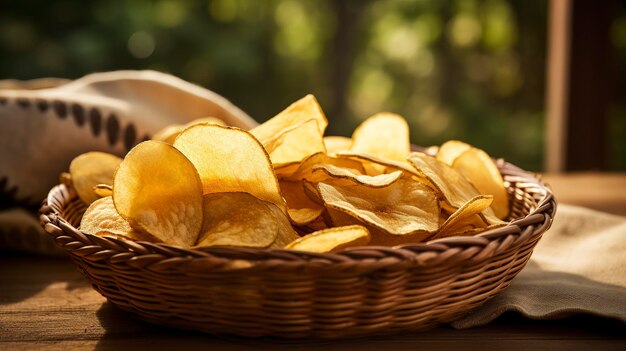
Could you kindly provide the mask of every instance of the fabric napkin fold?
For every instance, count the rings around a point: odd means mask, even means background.
[[[555,219],[551,228],[538,243],[528,264],[514,279],[509,287],[475,311],[450,324],[455,328],[461,329],[484,325],[489,323],[507,311],[514,311],[532,319],[559,319],[575,314],[589,314],[597,316],[618,319],[626,322],[626,218],[571,205],[560,204]]]

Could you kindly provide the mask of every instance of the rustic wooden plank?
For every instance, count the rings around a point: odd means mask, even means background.
[[[544,175],[544,179],[552,188],[559,203],[566,204],[570,204],[587,207],[601,211],[626,216],[626,173],[576,172],[578,173],[552,174],[548,174]]]

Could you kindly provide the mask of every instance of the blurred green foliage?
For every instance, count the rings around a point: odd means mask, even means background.
[[[28,79],[49,76],[76,78],[91,72],[121,69],[153,69],[168,72],[222,94],[260,121],[269,118],[293,101],[310,92],[317,96],[331,121],[330,134],[348,135],[361,120],[383,110],[399,113],[408,119],[412,129],[412,142],[423,145],[438,144],[450,138],[462,139],[526,168],[540,170],[542,166],[547,2],[543,1],[467,0],[446,1],[424,0],[363,1],[243,0],[179,1],[173,0],[95,1],[63,0],[46,2],[24,0],[4,4],[0,14],[0,78]]]

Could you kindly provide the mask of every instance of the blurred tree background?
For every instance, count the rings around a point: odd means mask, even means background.
[[[361,120],[383,110],[399,113],[408,119],[412,130],[412,142],[422,145],[438,144],[452,138],[464,140],[528,169],[541,170],[543,147],[547,1],[466,0],[446,1],[424,0],[364,1],[242,0],[184,0],[86,1],[74,0],[43,1],[23,0],[3,4],[0,13],[0,78],[32,79],[47,76],[77,78],[90,72],[123,69],[152,69],[167,72],[220,93],[260,121],[269,118],[297,99],[310,92],[317,96],[331,122],[328,134],[348,135]],[[617,104],[612,110],[614,167],[626,169],[624,143],[619,138],[625,136],[624,105]],[[622,61],[626,55],[626,18],[623,7],[614,27],[614,43]],[[620,74],[625,74],[622,64]]]

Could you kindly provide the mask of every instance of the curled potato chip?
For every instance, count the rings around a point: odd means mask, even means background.
[[[324,164],[329,164],[337,167],[344,168],[363,174],[365,170],[360,162],[354,160],[329,156],[323,153],[316,153],[306,158],[300,162],[280,167],[275,169],[276,173],[279,178],[293,181],[304,180],[314,181],[313,168],[316,166]]]
[[[280,181],[280,185],[281,191],[286,201],[289,216],[293,223],[297,225],[305,225],[317,219],[322,213],[323,207],[309,198],[305,191],[303,182],[299,181]]]
[[[509,213],[509,203],[508,194],[505,188],[503,179],[496,165],[490,157],[482,150],[474,148],[470,148],[457,157],[453,162],[452,167],[470,181],[477,189],[482,194],[495,196],[491,207],[498,218],[503,219],[507,217]]]
[[[312,119],[302,122],[292,127],[284,130],[268,143],[263,145],[268,153],[272,162],[274,165],[287,164],[300,161],[314,154],[326,152],[323,140],[323,136],[320,132],[315,119]]]
[[[354,132],[352,138],[352,144],[350,150],[353,152],[362,153],[386,159],[404,162],[410,152],[410,145],[409,128],[405,119],[398,115],[390,113],[379,113],[365,120]]]
[[[307,95],[289,106],[277,115],[251,130],[250,133],[264,145],[268,144],[272,140],[278,135],[285,130],[291,128],[299,123],[313,119],[317,122],[317,126],[319,130],[318,134],[323,135],[328,123],[328,122],[319,104],[313,95]]]
[[[439,208],[436,195],[430,188],[421,183],[409,180],[399,179],[390,186],[379,188],[374,188],[362,185],[352,185],[344,186],[319,183],[317,188],[326,207],[345,212],[359,219],[388,233],[396,235],[403,235],[419,231],[432,232],[438,230],[438,222]]]
[[[277,179],[274,173],[270,159],[263,147],[250,133],[234,127],[227,127],[211,124],[196,124],[183,131],[176,139],[174,146],[184,154],[195,166],[200,176],[204,194],[223,192],[247,192],[262,200],[269,201],[286,210]]]
[[[107,184],[99,184],[95,186],[94,186],[93,190],[96,195],[102,198],[103,197],[112,196],[113,190],[112,186]]]
[[[461,208],[466,203],[480,194],[474,186],[464,177],[451,167],[431,156],[421,153],[416,152],[411,154],[409,160],[418,173],[422,174],[443,196],[445,201],[455,209]]]
[[[337,167],[330,164],[324,164],[313,167],[313,174],[320,174],[323,176],[318,179],[317,177],[311,177],[316,181],[324,181],[328,179],[339,180],[346,180],[350,182],[371,187],[385,187],[392,184],[402,176],[402,171],[396,171],[391,173],[374,176],[359,174],[349,169]]]
[[[287,249],[324,253],[333,252],[337,252],[349,247],[368,245],[370,239],[370,235],[368,231],[365,227],[357,225],[350,226],[330,228],[314,232],[298,239],[285,247]]]
[[[114,179],[113,196],[115,207],[120,215],[127,220],[133,229],[150,234],[166,243],[189,247],[194,244],[201,230],[203,205],[202,192],[202,184],[196,170],[191,162],[179,151],[167,143],[156,141],[147,141],[139,144],[130,151],[120,165]]]
[[[325,136],[323,139],[325,146],[327,155],[333,156],[339,152],[345,151],[349,150],[352,144],[352,139],[347,137],[339,136]]]
[[[344,212],[330,208],[327,211],[331,224],[336,227],[340,226],[361,225],[368,229],[371,237],[369,245],[378,246],[394,246],[403,244],[423,242],[434,234],[428,231],[420,230],[402,235],[391,234],[353,216],[345,212]]]
[[[421,176],[423,175],[419,173],[406,161],[396,161],[387,159],[383,159],[378,157],[361,153],[349,151],[345,151],[337,154],[337,158],[355,160],[361,163],[366,175],[376,175],[388,173],[400,170],[410,174]]]
[[[465,219],[476,215],[480,213],[486,209],[492,204],[493,200],[493,196],[487,195],[480,195],[471,199],[465,204],[449,216],[441,226],[438,232],[444,235],[450,232],[450,228],[454,228],[457,224]]]
[[[97,200],[92,203],[85,212],[81,220],[80,229],[85,232],[97,235],[111,235],[121,237],[126,239],[144,241],[155,241],[154,238],[147,234],[133,230],[128,222],[118,214],[115,208],[112,197],[108,196]]]
[[[114,155],[101,152],[89,152],[80,155],[73,159],[69,168],[72,184],[81,200],[87,204],[90,204],[99,198],[93,191],[94,186],[101,184],[112,184],[116,170],[122,161],[122,159]]]
[[[223,120],[216,117],[207,117],[203,118],[196,119],[186,124],[177,124],[168,126],[162,129],[158,132],[151,138],[154,140],[163,141],[169,144],[173,144],[176,138],[182,131],[191,126],[196,124],[205,123],[209,123],[221,125],[226,125]]]
[[[204,195],[204,219],[201,233],[195,247],[223,245],[250,247],[268,247],[276,240],[279,230],[279,224],[268,205],[274,205],[259,199],[248,193],[229,192],[231,193],[216,193]]]
[[[464,152],[471,148],[469,144],[456,140],[450,140],[442,144],[435,156],[437,160],[438,160],[448,165],[452,166],[454,160]]]

